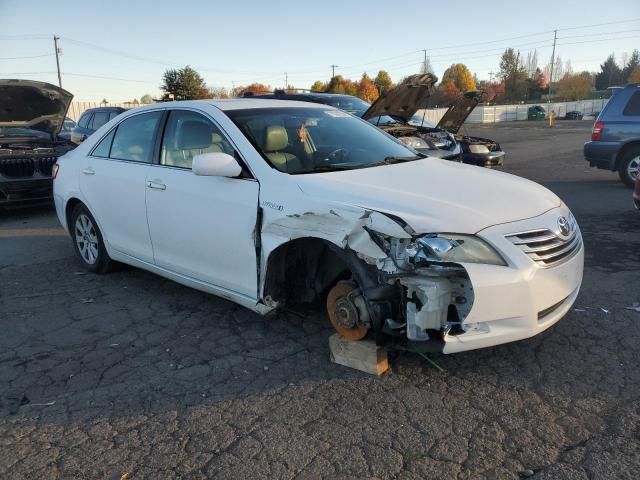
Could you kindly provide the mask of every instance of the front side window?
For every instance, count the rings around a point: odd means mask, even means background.
[[[162,143],[160,164],[170,166],[191,169],[194,156],[203,153],[219,152],[234,155],[234,150],[217,126],[200,114],[184,110],[176,110],[170,112],[167,122]]]
[[[124,160],[149,163],[152,162],[153,142],[156,129],[162,115],[160,111],[136,115],[126,119],[119,124],[115,132],[110,151],[109,158],[120,160]]]
[[[258,108],[242,110],[230,110],[226,113],[266,160],[276,169],[292,174],[307,173],[331,170],[341,170],[363,168],[401,161],[415,160],[421,158],[417,153],[368,123],[340,110],[319,108]]]
[[[108,121],[109,117],[109,112],[95,112],[91,126],[92,130],[96,130],[103,126]]]

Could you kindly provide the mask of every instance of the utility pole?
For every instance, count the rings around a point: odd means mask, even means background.
[[[554,67],[555,59],[555,53],[557,34],[557,30],[554,30],[554,36],[552,54],[551,63],[551,67],[549,77],[549,98],[551,94],[551,89],[553,78]],[[550,102],[550,97],[549,100]]]
[[[490,78],[490,83],[493,83],[493,78],[494,72],[492,71],[489,72]]]
[[[421,73],[426,74],[427,72],[427,50],[425,49],[423,49],[424,56],[423,67],[423,72]]]
[[[330,65],[332,69],[332,78],[336,77],[335,76],[335,68],[337,68],[340,66],[333,64],[331,65]]]
[[[283,72],[285,73],[285,92],[288,88],[288,76],[287,72]]]
[[[61,38],[54,34],[53,41],[54,39],[54,44],[55,54],[56,58],[57,72],[59,87],[62,87],[61,74],[60,70],[59,55],[61,53],[61,49],[58,46],[57,41]]]

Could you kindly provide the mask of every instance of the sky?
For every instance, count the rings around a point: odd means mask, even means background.
[[[550,61],[554,31],[558,29],[556,53],[563,61],[570,60],[574,71],[596,71],[609,53],[615,53],[617,61],[640,45],[640,0],[552,2],[547,3],[512,1],[403,2],[393,1],[264,1],[220,2],[213,0],[127,0],[80,1],[0,0],[0,78],[25,78],[58,84],[53,39],[54,34],[60,37],[62,84],[79,101],[125,102],[149,93],[157,98],[164,70],[190,65],[204,77],[207,85],[230,88],[258,81],[276,88],[288,84],[307,89],[316,80],[328,81],[334,64],[336,73],[355,80],[365,72],[374,77],[379,69],[387,70],[394,81],[419,71],[425,50],[438,77],[452,63],[465,63],[481,81],[499,70],[500,54],[508,47],[515,47],[525,59],[528,52],[536,48],[541,68]]]

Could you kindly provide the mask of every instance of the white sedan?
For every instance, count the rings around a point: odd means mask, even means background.
[[[565,315],[578,295],[582,278],[584,252],[580,231],[569,209],[557,196],[536,183],[506,174],[423,156],[362,119],[325,105],[274,100],[238,99],[162,103],[131,110],[110,121],[77,148],[58,159],[53,193],[58,217],[71,236],[79,260],[90,272],[106,273],[116,261],[145,269],[189,286],[224,297],[263,314],[292,303],[325,301],[329,320],[343,336],[356,340],[368,335],[382,345],[387,342],[447,353],[463,351],[528,338],[548,328]]]

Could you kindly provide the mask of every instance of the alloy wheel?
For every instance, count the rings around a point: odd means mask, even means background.
[[[627,167],[627,174],[628,174],[630,178],[635,180],[640,170],[640,155],[637,156],[633,158],[632,158]]]
[[[98,256],[98,239],[95,226],[94,226],[92,221],[86,214],[80,214],[77,218],[75,224],[75,238],[79,253],[84,261],[88,264],[92,265],[96,263]]]

